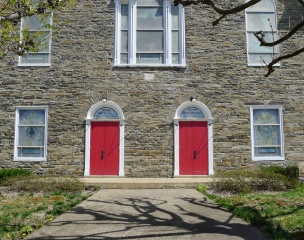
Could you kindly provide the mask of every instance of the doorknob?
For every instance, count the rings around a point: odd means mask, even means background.
[[[198,158],[197,157],[197,151],[194,151],[194,159]]]
[[[101,159],[104,159],[104,150],[102,150],[101,153]]]

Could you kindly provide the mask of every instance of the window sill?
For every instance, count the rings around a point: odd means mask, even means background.
[[[20,64],[19,62],[18,67],[49,67],[52,65],[50,63],[46,64]]]
[[[286,159],[283,157],[253,157],[252,160],[255,161],[283,161]]]
[[[138,68],[136,67],[143,68],[186,68],[186,64],[115,64],[112,66],[122,68]]]
[[[265,67],[268,66],[264,64],[250,63],[252,64],[248,63],[247,66],[252,67]],[[280,64],[276,64],[272,66],[276,67],[280,67],[282,65]]]
[[[14,161],[19,161],[34,162],[45,162],[46,160],[46,158],[39,158],[31,157],[33,158],[27,157],[16,157],[15,156]]]

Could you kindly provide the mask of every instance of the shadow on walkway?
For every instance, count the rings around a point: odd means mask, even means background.
[[[230,212],[221,208],[202,195],[193,190],[187,189],[144,190],[116,190],[117,194],[115,194],[115,190],[103,190],[83,203],[77,206],[67,213],[59,217],[45,227],[30,235],[28,239],[84,239],[88,240],[107,239],[203,239],[210,239],[214,240],[219,239],[250,239],[254,240],[267,239],[260,231],[239,219],[234,217]]]

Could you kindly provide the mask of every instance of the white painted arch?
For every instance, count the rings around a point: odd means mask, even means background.
[[[90,176],[90,144],[91,126],[91,122],[96,121],[117,121],[120,123],[119,126],[120,137],[119,148],[119,176],[124,176],[124,118],[125,120],[124,115],[122,109],[115,103],[111,101],[108,101],[105,100],[98,102],[92,106],[91,107],[88,112],[85,120],[86,122],[85,144],[85,167],[84,176]],[[107,107],[112,109],[115,110],[118,115],[118,119],[94,119],[94,114],[101,108],[105,108],[103,107]]]
[[[210,111],[206,105],[194,99],[190,101],[185,102],[178,107],[175,114],[174,119],[174,176],[176,177],[180,175],[179,166],[179,122],[182,121],[207,121],[208,123],[208,175],[212,175],[214,174],[213,165],[213,126],[212,128],[213,123],[213,119]],[[190,119],[182,119],[181,117],[181,113],[186,109],[190,107],[195,107],[201,110],[206,118],[194,119],[196,118]]]

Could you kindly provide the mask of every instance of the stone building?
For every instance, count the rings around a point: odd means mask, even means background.
[[[278,48],[259,47],[252,33],[257,30],[263,30],[267,39],[285,34],[303,15],[303,8],[294,1],[266,0],[242,13],[226,17],[218,26],[212,27],[212,22],[217,16],[208,8],[197,5],[192,7],[172,6],[169,0],[84,0],[75,7],[62,13],[54,12],[53,18],[59,18],[58,22],[53,21],[57,32],[45,31],[52,37],[39,53],[31,53],[25,58],[10,57],[0,62],[1,71],[0,114],[1,133],[0,142],[0,167],[17,167],[31,169],[38,173],[67,174],[86,176],[164,177],[202,175],[211,175],[219,169],[232,169],[242,166],[273,165],[299,165],[303,172],[304,138],[303,128],[304,100],[304,86],[303,55],[281,62],[274,73],[267,78],[263,76],[265,72],[261,59],[267,62],[276,54],[289,51],[283,44]],[[294,47],[304,44],[303,29],[291,41]],[[32,31],[37,31],[40,25],[36,18],[23,22],[23,26],[29,23]]]

